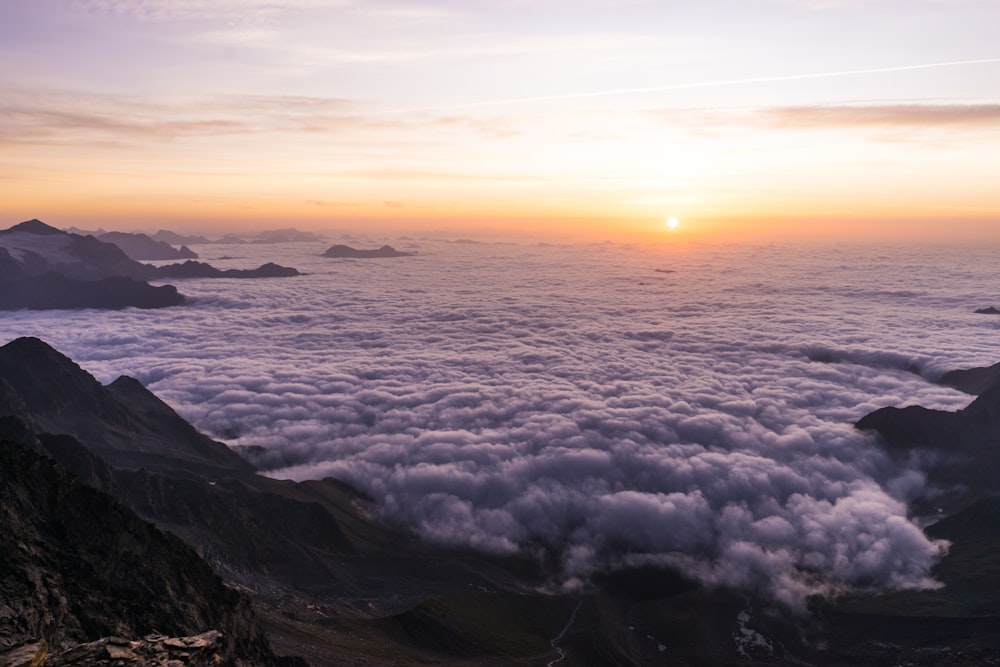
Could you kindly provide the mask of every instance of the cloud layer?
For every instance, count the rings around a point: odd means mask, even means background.
[[[559,564],[559,585],[574,590],[600,569],[652,563],[674,565],[705,583],[755,589],[799,609],[807,595],[856,586],[920,587],[933,585],[928,572],[945,545],[928,540],[908,518],[906,502],[924,490],[924,475],[892,462],[851,423],[876,407],[908,403],[955,409],[968,397],[926,381],[951,368],[995,362],[988,342],[997,323],[970,311],[984,304],[975,289],[991,277],[992,258],[974,253],[829,249],[808,254],[784,247],[718,248],[665,251],[611,245],[567,247],[389,240],[401,249],[419,249],[416,257],[389,261],[328,260],[312,245],[218,248],[220,266],[277,261],[309,272],[299,279],[267,281],[189,281],[179,285],[193,305],[161,312],[16,313],[0,322],[0,336],[39,335],[108,382],[123,373],[137,377],[203,430],[234,445],[258,448],[257,462],[276,476],[302,479],[335,476],[371,494],[382,514],[433,541],[496,553],[553,556]]]

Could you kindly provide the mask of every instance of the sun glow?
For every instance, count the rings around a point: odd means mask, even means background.
[[[665,224],[668,229],[676,229],[679,225],[679,219],[675,217],[670,217],[666,220]]]

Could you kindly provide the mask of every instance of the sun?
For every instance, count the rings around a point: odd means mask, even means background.
[[[669,229],[676,229],[679,225],[679,219],[675,217],[669,217],[666,221],[665,225]]]

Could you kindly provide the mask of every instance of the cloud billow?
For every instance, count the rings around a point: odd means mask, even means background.
[[[983,320],[936,316],[962,299],[964,280],[977,264],[967,258],[846,259],[837,255],[794,256],[783,249],[747,249],[655,257],[627,247],[538,248],[425,242],[417,256],[395,264],[266,257],[297,266],[307,275],[286,284],[233,285],[225,295],[194,280],[184,285],[193,305],[164,318],[140,312],[58,314],[17,313],[0,324],[0,334],[39,334],[108,382],[121,372],[136,376],[202,429],[250,452],[269,475],[301,479],[335,476],[369,494],[382,516],[435,542],[501,554],[537,556],[558,564],[556,585],[573,591],[606,569],[644,565],[674,566],[702,583],[755,590],[799,610],[811,594],[831,594],[849,587],[929,587],[931,568],[947,545],[928,539],[908,517],[907,502],[927,490],[923,473],[892,460],[852,423],[878,406],[911,402],[955,410],[968,398],[926,381],[949,366],[982,364],[992,351],[980,334]],[[937,262],[937,276],[962,261],[961,281],[927,282],[925,268]],[[666,260],[679,272],[640,288]],[[240,252],[275,253],[278,249],[241,248]]]

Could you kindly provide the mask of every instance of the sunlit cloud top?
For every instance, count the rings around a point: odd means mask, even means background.
[[[145,227],[257,228],[278,222],[312,228],[462,227],[624,235],[661,234],[668,216],[682,221],[671,237],[824,234],[855,229],[891,235],[915,220],[930,231],[949,220],[949,234],[994,234],[1000,207],[990,176],[1000,172],[1000,54],[992,27],[1000,24],[1000,2],[991,1],[869,1],[715,0],[700,3],[517,1],[395,3],[379,1],[8,0],[0,8],[0,169],[0,210],[9,222],[39,216],[63,224]]]

